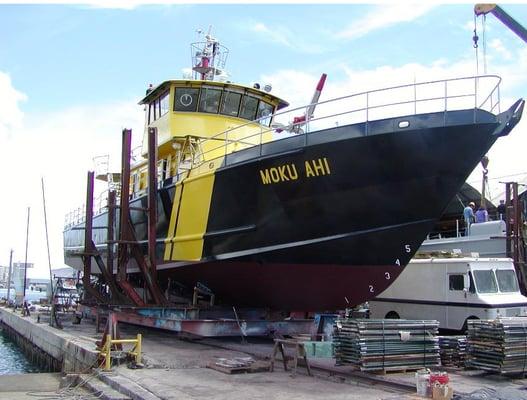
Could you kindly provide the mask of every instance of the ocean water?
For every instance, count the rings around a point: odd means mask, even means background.
[[[9,339],[0,327],[0,375],[15,374],[37,372],[41,372],[40,368],[36,365],[32,364],[24,355],[20,348],[16,344],[16,343]]]

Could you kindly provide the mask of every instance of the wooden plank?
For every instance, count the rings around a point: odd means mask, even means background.
[[[212,361],[207,363],[206,367],[226,374],[254,373],[263,372],[268,372],[270,368],[270,363],[267,361],[257,361],[247,366],[234,367],[230,367],[223,365],[218,365],[216,362]]]

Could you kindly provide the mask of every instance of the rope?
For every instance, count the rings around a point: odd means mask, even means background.
[[[96,400],[101,398],[104,394],[103,392],[93,394],[91,393],[85,394],[76,392],[87,383],[101,374],[100,368],[104,362],[104,361],[98,362],[98,361],[77,374],[79,376],[95,368],[89,376],[85,379],[78,379],[78,383],[75,379],[69,384],[53,393],[39,392],[38,391],[26,392],[28,396],[36,397],[40,400],[60,400],[64,399],[83,400]]]

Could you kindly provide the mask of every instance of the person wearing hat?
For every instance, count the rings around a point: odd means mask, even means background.
[[[475,220],[475,213],[474,215],[475,204],[474,202],[470,202],[463,210],[463,214],[465,222],[465,236],[469,236],[470,234],[470,226]]]

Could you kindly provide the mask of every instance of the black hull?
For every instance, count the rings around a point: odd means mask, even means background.
[[[345,298],[352,304],[358,304],[379,294],[398,276],[473,169],[499,136],[513,128],[499,123],[500,118],[479,109],[420,115],[346,126],[281,140],[228,155],[223,166],[215,171],[205,232],[201,232],[202,252],[198,260],[179,259],[177,247],[163,241],[174,234],[169,227],[175,193],[173,185],[160,190],[158,200],[157,253],[161,281],[168,277],[191,288],[198,282],[205,284],[223,301],[245,306],[266,306],[283,309],[319,310],[341,308],[347,305]],[[77,254],[81,251],[83,230],[65,230],[65,257],[68,264],[80,269],[81,261]],[[141,211],[132,213],[137,238],[146,242],[146,216]],[[94,239],[104,253],[105,230],[94,232]],[[104,226],[107,217],[103,214],[94,219],[94,226]],[[405,129],[398,128],[400,120],[408,121],[410,126]]]
[[[291,250],[287,249],[274,250],[260,249],[259,257],[270,261],[255,260],[256,257],[239,257],[189,265],[166,264],[159,266],[161,277],[176,280],[190,288],[199,281],[214,291],[216,297],[230,305],[269,307],[277,309],[298,310],[329,310],[342,309],[348,306],[362,303],[382,292],[398,277],[414,252],[400,252],[399,248],[404,248],[409,237],[416,237],[431,226],[429,220],[402,226],[381,229],[373,231],[354,232],[336,239],[332,237],[320,242],[297,244],[293,247],[301,260],[294,264],[277,261],[286,258]],[[338,254],[351,252],[348,258],[353,259],[354,263],[340,264],[336,262],[319,264],[312,262],[321,254]],[[400,254],[399,259],[395,259],[388,263],[383,263],[386,254]],[[360,260],[366,260],[366,264],[360,264]]]

